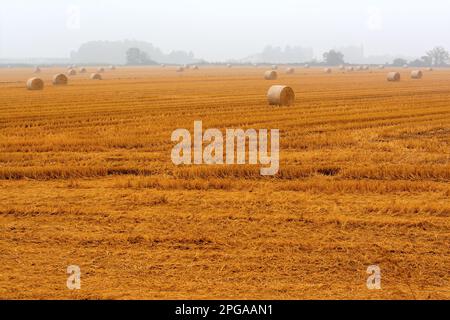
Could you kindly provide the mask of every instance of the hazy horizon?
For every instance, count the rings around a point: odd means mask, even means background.
[[[288,45],[314,48],[315,57],[320,57],[323,51],[338,47],[363,45],[366,55],[402,55],[419,57],[432,47],[440,45],[450,49],[450,40],[445,33],[450,27],[450,4],[435,0],[431,0],[426,3],[417,0],[407,1],[400,0],[393,3],[386,0],[370,1],[345,0],[338,2],[330,0],[309,0],[305,1],[281,0],[276,2],[264,0],[256,1],[199,1],[168,0],[164,2],[153,3],[137,0],[122,1],[114,0],[89,1],[85,0],[57,1],[43,0],[36,3],[22,0],[11,1],[5,0],[0,11],[0,58],[18,59],[39,57],[56,58],[70,57],[70,51],[77,50],[84,42],[101,40],[110,41],[133,39],[149,42],[167,52],[174,50],[192,51],[196,57],[212,61],[221,61],[231,59],[240,59],[259,52],[268,45],[284,47]]]

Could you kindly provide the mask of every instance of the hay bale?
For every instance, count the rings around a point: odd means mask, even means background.
[[[110,68],[108,69],[112,70],[116,70],[116,66],[112,65],[108,67]]]
[[[189,70],[190,66],[186,64],[185,65],[184,63],[183,68],[187,70],[188,68]]]
[[[324,68],[324,73],[330,74],[332,72],[331,68]]]
[[[402,65],[404,66],[402,67],[406,69],[409,68],[408,64],[404,64],[406,65]]]
[[[411,73],[411,78],[414,79],[421,79],[423,76],[423,72],[420,70],[413,70]]]
[[[286,68],[286,74],[294,74],[295,73],[295,69],[291,67],[287,67],[289,68]]]
[[[295,95],[294,91],[290,87],[282,85],[275,85],[271,87],[270,87],[267,94],[269,105],[288,106],[293,105],[295,101]]]
[[[176,70],[176,72],[180,72],[178,73],[183,72],[184,72],[184,68],[180,66],[180,68],[179,66]]]
[[[304,67],[305,68],[307,69],[311,67],[310,66],[309,64],[305,64]]]
[[[98,73],[92,73],[90,77],[91,80],[102,80],[102,76]]]
[[[67,85],[68,81],[68,77],[64,74],[60,73],[62,74],[58,74],[54,75],[53,80],[53,85]]]
[[[391,82],[395,82],[400,81],[401,77],[400,73],[398,72],[389,72],[387,76],[387,80]]]
[[[101,67],[97,69],[97,73],[104,73],[105,69],[102,67]]]
[[[75,69],[71,69],[69,70],[68,70],[67,74],[70,76],[75,76],[77,73]]]
[[[348,66],[346,70],[349,72],[353,72],[354,71],[354,67],[350,66],[349,67]]]
[[[384,65],[380,65],[379,64],[378,69],[383,69],[386,67]]]
[[[276,65],[272,65],[271,68],[273,70],[277,70],[278,68],[278,66]]]
[[[37,74],[41,73],[41,71],[40,67],[36,67],[33,72],[33,73]]]
[[[161,67],[164,68],[167,66],[165,64],[161,64]]]
[[[430,71],[430,72],[434,70],[432,69],[434,68],[430,67],[426,70],[429,71]]]
[[[361,71],[362,69],[362,67],[360,66],[356,66],[355,69],[357,71]]]
[[[227,68],[232,68],[232,65],[231,64],[227,64]]]
[[[340,65],[339,68],[339,70],[344,70],[345,68],[345,66],[344,65]]]
[[[193,65],[192,69],[194,70],[198,70],[200,68],[196,65]]]
[[[28,79],[26,86],[27,85],[27,90],[42,90],[44,87],[44,83],[42,79],[35,77]]]
[[[79,72],[82,74],[87,72],[86,68],[82,67],[83,68],[80,68]]]
[[[361,68],[366,71],[369,70],[369,66],[366,65]]]
[[[276,80],[278,75],[276,71],[272,70],[270,70],[265,72],[264,77],[267,80]]]

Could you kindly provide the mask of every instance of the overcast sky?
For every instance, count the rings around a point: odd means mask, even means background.
[[[147,41],[167,52],[177,49],[195,52],[195,56],[213,61],[244,57],[260,51],[267,45],[279,46],[296,45],[314,48],[317,56],[327,49],[350,45],[364,45],[366,55],[379,54],[404,54],[410,56],[420,56],[428,49],[436,45],[442,45],[450,50],[450,2],[445,0],[274,0],[166,0],[160,1],[148,0],[0,0],[0,58],[55,57],[68,57],[71,50],[77,49],[83,42],[94,40],[116,40],[131,39]]]

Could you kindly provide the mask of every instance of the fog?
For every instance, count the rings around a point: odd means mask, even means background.
[[[167,0],[163,1],[117,0],[42,0],[38,1],[22,0],[2,0],[0,11],[0,58],[59,57],[69,57],[71,51],[78,49],[81,44],[93,40],[117,40],[132,39],[150,42],[164,51],[178,50],[193,51],[197,57],[213,61],[242,58],[262,50],[267,45],[284,47],[288,45],[314,48],[314,54],[320,58],[323,51],[333,48],[352,45],[363,46],[366,55],[391,54],[402,54],[410,56],[421,56],[427,50],[437,45],[450,49],[450,38],[447,33],[450,28],[450,3],[442,0],[395,0],[378,0],[374,1],[354,0],[279,0],[275,1],[261,0]]]

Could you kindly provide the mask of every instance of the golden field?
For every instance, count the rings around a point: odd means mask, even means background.
[[[47,82],[44,91],[26,91],[25,80],[33,76],[30,69],[0,69],[0,298],[19,299],[317,299],[450,299],[450,69],[425,72],[423,80],[410,80],[408,70],[401,69],[402,82],[388,84],[385,70],[323,73],[322,69],[297,68],[295,74],[287,75],[280,68],[278,81],[263,80],[265,68],[207,67],[178,74],[173,67],[144,68],[122,68],[104,73],[102,82],[89,80],[89,73],[71,77],[68,87],[51,86],[51,77],[64,68],[44,69],[40,76]],[[174,166],[171,161],[171,132],[179,127],[193,130],[194,120],[202,120],[204,128],[280,129],[280,173],[274,177],[261,177],[258,166]],[[294,107],[269,107],[266,100],[266,91],[272,83],[290,85],[297,94]],[[371,265],[379,265],[382,273],[382,290],[368,290],[366,268]],[[80,265],[82,290],[67,290],[67,265]]]

